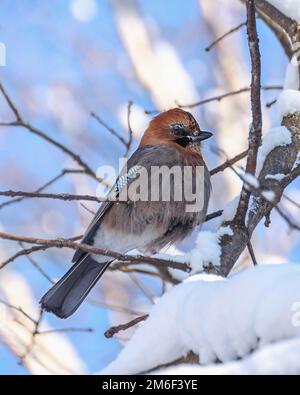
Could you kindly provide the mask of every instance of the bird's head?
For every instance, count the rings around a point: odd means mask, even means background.
[[[201,130],[199,125],[192,114],[179,108],[175,108],[161,113],[154,118],[153,118],[144,134],[140,145],[146,145],[169,144],[174,145],[175,147],[192,151],[199,151],[201,141],[205,140],[212,136],[211,132]]]

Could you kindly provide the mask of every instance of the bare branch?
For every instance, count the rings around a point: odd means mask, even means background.
[[[224,99],[225,98],[237,95],[246,92],[248,92],[252,89],[249,87],[245,87],[234,91],[229,92],[219,95],[215,96],[190,104],[185,104],[185,105],[177,103],[178,107],[183,108],[192,108],[209,103],[215,101],[220,101]],[[262,86],[261,89],[264,90],[282,90],[282,86],[278,85],[272,85],[270,86]],[[150,113],[149,111],[145,113]]]
[[[297,202],[289,196],[285,194],[281,195],[288,201],[299,209],[300,209],[300,203]]]
[[[145,314],[130,321],[124,324],[119,324],[121,325],[114,326],[105,331],[104,336],[107,338],[112,338],[113,336],[121,331],[127,330],[128,329],[147,319],[149,315],[147,314]]]
[[[246,167],[246,172],[253,175],[255,174],[258,149],[261,144],[262,126],[262,122],[261,101],[260,94],[261,66],[260,62],[259,41],[256,28],[256,24],[255,5],[254,0],[246,0],[247,14],[247,27],[248,43],[251,60],[251,99],[252,121],[249,134],[249,143]],[[234,222],[239,224],[245,227],[245,219],[251,194],[248,188],[243,185],[238,207],[235,215]]]
[[[29,255],[37,251],[43,251],[53,247],[50,245],[38,245],[40,246],[35,246],[30,248],[24,249],[24,248],[9,258],[5,261],[0,264],[0,270],[7,265],[12,262],[19,257]],[[71,238],[69,239],[72,240],[74,241],[82,238],[82,235]],[[22,242],[22,241],[23,240],[19,241]]]
[[[205,49],[205,51],[209,51],[218,43],[226,37],[237,31],[241,28],[246,25],[246,21],[243,22],[239,24],[235,27],[231,29],[221,36],[215,40],[208,46]]]
[[[27,249],[23,249],[19,251],[9,258],[0,264],[0,269],[4,268],[7,265],[12,262],[19,257],[30,254],[37,251],[43,251],[48,249],[52,247],[50,246],[40,245],[42,246],[35,246]]]
[[[131,114],[131,110],[133,103],[131,100],[128,102],[127,111],[127,117],[128,133],[129,135],[127,143],[126,148],[125,156],[127,156],[132,144],[133,136],[133,131],[131,125],[130,118]]]
[[[107,199],[99,198],[89,195],[79,195],[64,193],[57,194],[51,193],[38,193],[34,192],[16,191],[8,190],[10,191],[0,191],[0,196],[18,197],[29,198],[43,198],[61,200],[68,201],[81,200],[90,201],[103,202],[107,202],[108,200]]]
[[[26,253],[25,255],[27,259],[32,265],[34,267],[38,270],[41,275],[47,279],[51,284],[55,284],[55,282],[40,266],[30,255],[31,254]],[[19,243],[23,250],[24,251],[25,249],[22,242],[19,242]]]
[[[276,206],[275,208],[276,210],[280,215],[287,223],[291,229],[298,230],[299,232],[300,228],[300,225],[296,224],[279,206]]]
[[[22,119],[15,105],[14,105],[12,101],[8,95],[2,84],[0,82],[0,90],[9,106],[14,114],[16,119],[17,124],[18,123],[22,122]]]
[[[267,103],[266,102],[266,107],[269,108],[273,106],[277,101],[277,99],[273,99],[273,100]]]
[[[53,184],[67,174],[80,173],[78,174],[83,173],[85,174],[84,170],[78,169],[63,169],[59,174],[48,181],[40,187],[35,190],[34,193],[38,193],[42,191]],[[15,199],[6,201],[1,204],[0,205],[0,209],[1,209],[6,206],[16,203],[20,202],[25,199],[27,198],[25,197],[20,197]]]
[[[178,262],[170,260],[160,259],[139,255],[134,256],[121,254],[117,252],[99,248],[95,247],[85,244],[81,243],[77,243],[70,239],[47,239],[37,238],[25,236],[21,236],[0,232],[0,238],[8,240],[25,242],[31,244],[36,244],[41,245],[48,248],[52,247],[59,248],[69,248],[75,250],[79,249],[83,251],[98,255],[102,255],[106,256],[125,262],[129,262],[132,264],[148,263],[158,267],[162,266],[166,266],[187,272],[190,272],[191,268],[187,263]],[[0,267],[0,269],[3,267],[3,263]]]
[[[93,112],[91,112],[91,116],[95,119],[96,119],[99,124],[101,125],[114,136],[127,148],[127,146],[128,142],[117,132],[112,128],[95,113]]]
[[[258,10],[259,11],[264,14],[270,18],[286,32],[292,40],[297,32],[297,22],[287,16],[265,0],[256,0],[255,5]]]
[[[234,164],[242,159],[247,156],[248,152],[248,149],[233,157],[234,158],[230,159],[226,160],[224,163],[210,170],[210,175],[212,176],[218,173],[223,171],[227,168],[232,166]]]
[[[254,266],[258,265],[254,251],[251,241],[249,240],[247,244],[247,247],[251,258]]]
[[[16,126],[23,127],[29,131],[29,132],[38,136],[62,151],[70,157],[81,166],[82,169],[84,169],[85,173],[98,181],[102,182],[103,184],[108,185],[107,181],[101,178],[98,178],[93,170],[89,166],[79,155],[67,147],[63,144],[57,141],[44,132],[34,127],[30,124],[24,121],[20,114],[13,103],[3,85],[0,82],[0,89],[7,103],[16,117],[16,121],[5,123],[0,123],[0,126]]]
[[[15,310],[19,312],[23,315],[33,323],[36,324],[37,321],[27,313],[20,307],[15,306],[1,299],[0,298],[0,303],[11,309]]]
[[[223,210],[219,210],[217,211],[207,215],[204,222],[207,222],[222,215],[223,214]]]
[[[90,333],[94,332],[94,329],[90,328],[76,328],[70,327],[72,328],[63,328],[55,329],[40,331],[37,332],[37,335],[42,335],[56,333],[63,332],[61,333],[72,332],[80,333],[82,332],[86,333]]]

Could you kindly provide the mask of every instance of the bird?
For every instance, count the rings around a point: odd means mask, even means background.
[[[192,233],[193,229],[204,222],[206,216],[211,190],[210,176],[201,152],[201,142],[211,137],[211,132],[201,130],[199,125],[192,114],[180,108],[174,108],[160,113],[151,120],[141,139],[137,149],[127,161],[125,174],[121,172],[111,192],[120,197],[125,187],[130,188],[138,178],[137,174],[141,168],[149,171],[153,168],[163,167],[170,169],[176,166],[181,169],[187,166],[192,169],[192,177],[190,182],[194,187],[197,180],[196,166],[203,169],[203,184],[201,192],[203,196],[203,203],[201,209],[197,211],[186,211],[186,199],[165,201],[161,197],[167,186],[161,181],[159,187],[161,191],[156,201],[145,201],[133,198],[124,203],[117,200],[106,200],[101,205],[83,236],[82,243],[103,249],[112,250],[124,254],[134,249],[147,254],[154,254],[171,245],[182,240]],[[40,300],[41,308],[61,318],[67,318],[75,312],[114,259],[107,256],[93,254],[83,251],[79,247],[76,251],[72,260],[73,265],[67,272]],[[149,176],[147,187],[154,190]],[[175,175],[170,182],[174,184],[176,180]]]

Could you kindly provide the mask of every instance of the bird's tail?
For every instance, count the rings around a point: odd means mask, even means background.
[[[100,263],[94,260],[90,255],[86,254],[79,261],[75,263],[63,277],[40,299],[41,307],[47,311],[54,313],[57,316],[61,318],[66,318],[73,314],[77,309],[102,275],[111,261]]]

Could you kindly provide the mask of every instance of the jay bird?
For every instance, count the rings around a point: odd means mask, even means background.
[[[134,170],[142,166],[148,170],[153,166],[181,167],[188,166],[193,169],[197,166],[201,166],[204,170],[204,179],[202,184],[203,202],[201,210],[193,212],[187,212],[185,199],[179,201],[140,201],[128,201],[124,203],[109,201],[103,202],[84,235],[82,242],[99,248],[113,250],[124,254],[133,249],[137,249],[143,252],[154,253],[169,245],[182,240],[191,233],[194,227],[202,223],[206,216],[211,189],[209,172],[201,154],[201,141],[211,137],[212,133],[201,130],[196,120],[190,113],[178,108],[161,113],[153,118],[145,132],[137,149],[130,158],[127,163],[128,172],[117,180],[114,191],[120,191],[125,184],[132,182]],[[78,249],[73,258],[73,265],[65,275],[43,296],[40,302],[43,309],[52,313],[61,318],[67,318],[75,312],[105,271],[113,259],[106,256],[91,254]],[[165,184],[159,185],[164,190]],[[197,177],[194,170],[193,177]]]

